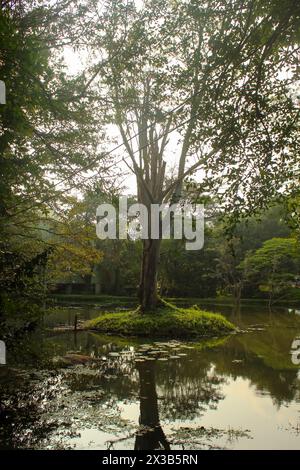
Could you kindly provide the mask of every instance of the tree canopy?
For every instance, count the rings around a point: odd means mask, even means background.
[[[260,211],[276,200],[284,201],[289,210],[289,221],[298,224],[297,207],[299,200],[299,46],[300,6],[297,0],[287,0],[283,8],[280,0],[210,0],[206,3],[190,0],[106,1],[102,3],[95,0],[71,1],[27,0],[23,2],[2,2],[0,12],[0,77],[6,84],[7,104],[1,105],[0,160],[1,181],[0,186],[1,261],[5,288],[15,266],[26,271],[27,263],[52,263],[53,278],[70,273],[86,275],[98,272],[98,262],[118,265],[124,253],[128,273],[128,254],[132,244],[97,243],[91,227],[95,220],[86,194],[120,195],[124,185],[120,174],[130,171],[136,178],[137,200],[148,206],[153,203],[184,201],[190,199],[194,181],[199,200],[212,201],[231,230],[223,251],[213,237],[204,256],[199,255],[194,278],[206,263],[219,263],[222,280],[233,278],[231,285],[240,285],[239,263],[245,258],[247,252],[260,246],[243,247],[240,220]],[[182,258],[181,267],[189,273],[192,257],[182,253],[180,245],[150,239],[143,241],[139,295],[143,310],[154,307],[157,302],[157,279],[163,291],[173,262],[172,251]],[[63,61],[66,48],[84,56],[82,67],[72,76]],[[252,236],[261,243],[267,239],[255,232]],[[132,281],[137,277],[136,260],[134,266]],[[164,257],[161,261],[161,275],[159,269],[161,248]],[[212,281],[212,291],[217,287]]]

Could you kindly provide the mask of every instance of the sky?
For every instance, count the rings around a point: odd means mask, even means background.
[[[84,70],[86,57],[85,52],[75,51],[70,47],[68,46],[64,48],[64,58],[68,71],[68,75],[75,75]],[[180,137],[178,132],[175,131],[169,134],[169,144],[165,154],[165,158],[168,170],[170,173],[178,161],[179,156],[178,153],[178,141]],[[136,175],[130,174],[128,167],[122,162],[119,166],[127,175],[124,181],[125,186],[124,194],[136,194]],[[117,138],[121,144],[121,137],[116,126],[111,125],[107,127],[108,133],[111,139]],[[108,149],[116,147],[118,144],[116,143],[111,145]],[[123,146],[122,153],[126,152]],[[116,151],[116,155],[120,155],[120,149],[118,154]]]
[[[83,71],[85,67],[85,62],[87,58],[85,51],[74,51],[71,47],[67,46],[64,49],[64,58],[68,71],[69,75],[75,75]],[[137,190],[136,183],[136,178],[134,174],[130,174],[128,167],[123,163],[119,166],[126,176],[124,179],[125,188],[124,189],[125,194],[131,195],[136,194]],[[108,128],[109,138],[118,138],[118,143],[121,142],[121,138],[116,126],[109,126]],[[143,7],[144,1],[142,0],[135,0],[135,3],[138,10]],[[118,144],[112,144],[110,148],[114,148]]]

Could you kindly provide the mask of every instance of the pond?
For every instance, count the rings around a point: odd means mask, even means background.
[[[81,319],[97,316],[97,310],[89,307],[67,308],[47,316],[44,327],[7,346],[7,365],[0,367],[0,449],[276,449],[300,449],[300,339],[300,311],[293,309],[278,309],[272,312],[261,306],[242,307],[237,313],[227,306],[210,306],[206,309],[223,313],[240,328],[241,332],[227,337],[193,342],[137,340],[104,336],[89,332],[58,331],[51,327],[61,324],[73,324],[75,314],[80,314]]]

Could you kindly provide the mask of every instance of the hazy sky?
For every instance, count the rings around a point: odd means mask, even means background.
[[[75,51],[70,47],[65,47],[64,52],[65,63],[68,68],[68,73],[71,75],[75,75],[83,70],[85,66],[84,63],[86,59],[86,54],[82,51]],[[178,142],[179,136],[178,132],[175,131],[169,134],[169,144],[165,154],[165,159],[167,162],[167,170],[169,173],[173,171],[177,161],[178,161]],[[136,183],[135,176],[132,174],[126,176],[125,183],[127,187],[126,193],[131,194],[136,193]],[[116,126],[110,125],[108,128],[109,137],[113,138],[117,138],[121,144],[121,137]],[[116,156],[121,155],[127,156],[125,148],[124,147],[115,152]],[[124,172],[128,173],[128,167],[122,163],[120,168],[124,168]],[[111,144],[110,148],[114,148],[118,144]],[[138,148],[136,145],[134,149]]]

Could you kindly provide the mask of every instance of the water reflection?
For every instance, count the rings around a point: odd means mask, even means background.
[[[140,412],[139,423],[140,427],[136,434],[134,450],[151,449],[157,449],[170,450],[170,444],[168,442],[160,424],[158,405],[158,399],[156,390],[155,375],[155,364],[151,362],[146,365],[139,364],[137,366],[139,374],[140,390]]]
[[[227,447],[232,448],[263,448],[267,445],[277,448],[300,448],[299,436],[290,429],[298,429],[300,392],[298,366],[293,362],[291,352],[295,351],[300,332],[299,316],[281,311],[271,314],[254,310],[234,312],[235,321],[242,333],[230,337],[186,344],[175,341],[148,343],[136,340],[118,339],[85,332],[71,333],[37,333],[8,348],[8,366],[0,368],[0,448],[71,448],[162,449]],[[268,435],[268,445],[264,435]]]

